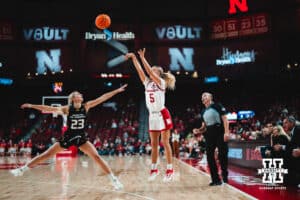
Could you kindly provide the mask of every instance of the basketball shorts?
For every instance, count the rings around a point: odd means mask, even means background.
[[[61,147],[66,148],[66,149],[73,145],[77,147],[79,147],[85,143],[87,142],[86,134],[84,132],[80,133],[71,133],[67,131],[66,131],[59,141]]]
[[[149,131],[163,131],[172,129],[173,127],[172,119],[170,114],[167,108],[165,108],[160,111],[156,112],[150,112],[149,110]]]

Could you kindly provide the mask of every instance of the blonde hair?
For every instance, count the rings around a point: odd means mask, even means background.
[[[290,136],[286,133],[281,125],[277,125],[273,128],[277,128],[279,133],[279,135],[283,135],[286,136],[289,141],[290,141]]]
[[[163,78],[164,79],[166,83],[166,87],[171,90],[174,90],[175,88],[176,79],[174,75],[172,73],[168,72],[164,72],[162,68],[163,67],[157,66],[158,70],[159,68],[161,78]]]
[[[73,91],[73,92],[69,94],[68,99],[68,105],[72,105],[74,96],[77,94],[80,94],[81,96],[81,93],[77,91]]]
[[[163,73],[162,77],[165,81],[168,89],[173,90],[175,89],[175,85],[176,79],[174,75],[169,72],[165,73]]]

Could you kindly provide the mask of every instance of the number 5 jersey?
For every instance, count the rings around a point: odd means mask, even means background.
[[[170,114],[168,110],[165,106],[165,92],[166,84],[164,80],[160,79],[161,84],[159,85],[157,84],[153,81],[146,78],[145,82],[144,80],[145,92],[146,106],[147,106],[149,113],[149,131],[163,131],[172,129],[173,127],[172,119]]]

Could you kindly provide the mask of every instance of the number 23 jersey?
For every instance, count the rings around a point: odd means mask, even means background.
[[[78,109],[76,109],[72,104],[69,108],[69,113],[67,117],[67,124],[68,130],[66,130],[70,133],[74,132],[75,133],[84,132],[86,126],[86,122],[87,114],[84,106],[82,103],[82,106]]]

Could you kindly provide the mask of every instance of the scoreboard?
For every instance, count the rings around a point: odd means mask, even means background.
[[[215,39],[236,38],[241,36],[245,36],[254,35],[268,33],[270,30],[270,23],[269,16],[266,14],[257,14],[255,15],[242,17],[240,18],[235,18],[216,20],[210,23],[210,33],[211,31],[210,37],[211,39]]]

